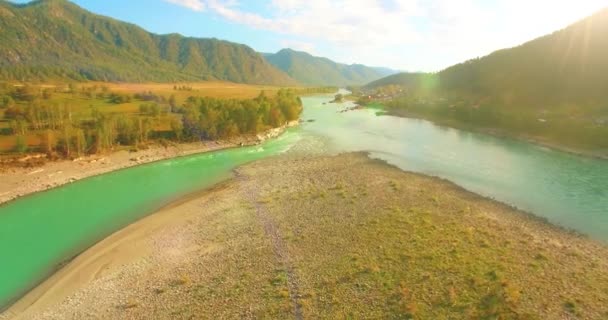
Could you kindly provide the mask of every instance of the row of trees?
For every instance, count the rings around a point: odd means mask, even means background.
[[[302,103],[293,89],[280,89],[274,97],[268,97],[263,91],[256,99],[242,100],[224,100],[208,98],[189,98],[183,106],[175,111],[182,114],[183,136],[187,140],[208,139],[227,138],[241,134],[255,134],[269,128],[279,127],[289,121],[297,120],[302,110]]]
[[[36,132],[40,144],[36,150],[42,152],[53,155],[60,155],[68,158],[78,156],[110,150],[119,145],[130,145],[135,146],[147,142],[156,123],[152,117],[128,117],[104,114],[99,112],[94,112],[92,119],[64,119],[63,124],[56,129],[48,128]],[[22,153],[28,150],[26,139],[28,131],[23,121],[18,121],[18,131],[16,135],[16,142],[15,151]]]
[[[424,99],[416,98],[411,97],[401,97],[385,103],[389,109],[405,111],[409,114],[452,125],[468,128],[493,128],[515,136],[528,136],[541,137],[559,144],[588,149],[608,149],[608,125],[600,124],[583,117],[565,116],[557,110],[550,110],[540,111],[521,107],[508,109],[501,105],[500,101],[490,101],[480,102],[476,100],[456,99]]]
[[[15,87],[6,85],[2,85],[0,88],[0,108],[9,108],[15,106],[16,103],[21,102],[25,102],[29,103],[34,101],[37,99],[42,99],[46,100],[50,99],[51,95],[50,90],[46,89],[42,90],[33,88],[34,87],[26,86]]]
[[[338,89],[337,87],[325,86],[327,87],[311,87],[301,88],[291,89],[293,90],[298,94],[308,94],[329,93],[334,93],[339,90]]]
[[[151,101],[164,103],[171,99],[175,99],[174,95],[168,98],[164,96],[155,94],[150,91],[133,94],[113,92],[106,86],[100,86],[96,85],[90,86],[83,86],[79,88],[75,84],[70,84],[66,86],[58,86],[45,88],[38,86],[25,85],[19,86],[15,86],[4,83],[0,84],[0,108],[8,108],[14,106],[19,103],[28,104],[44,101],[49,101],[58,93],[71,95],[71,97],[80,97],[84,99],[94,99],[105,100],[110,103],[119,104],[132,102],[134,100]]]
[[[302,110],[301,101],[294,90],[282,89],[273,96],[268,96],[262,92],[257,98],[246,100],[227,100],[190,97],[183,105],[178,106],[174,97],[166,99],[149,92],[137,95],[137,99],[142,101],[138,114],[118,113],[105,113],[95,109],[90,113],[74,112],[69,104],[62,105],[47,103],[37,99],[30,103],[19,103],[4,110],[4,118],[10,122],[10,129],[17,142],[15,151],[22,152],[26,151],[28,137],[36,136],[40,144],[36,149],[43,152],[71,157],[110,150],[118,146],[137,146],[148,143],[152,139],[168,139],[179,142],[230,138],[242,134],[254,134],[270,128],[278,127],[289,121],[297,120]],[[113,97],[113,93],[105,92],[104,95],[109,98]],[[83,95],[89,94],[87,90]]]

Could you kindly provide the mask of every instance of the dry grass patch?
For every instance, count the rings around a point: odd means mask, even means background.
[[[359,154],[349,154],[335,157],[301,159],[284,156],[253,163],[238,169],[240,176],[248,177],[232,182],[231,187],[177,208],[181,214],[191,209],[195,218],[174,230],[158,231],[174,241],[178,248],[215,244],[218,250],[189,250],[177,260],[169,260],[160,252],[151,260],[156,263],[146,272],[136,271],[123,278],[116,290],[135,297],[141,304],[128,310],[130,318],[147,319],[151,313],[157,318],[193,318],[349,319],[608,319],[608,250],[605,246],[566,232],[506,206],[467,192],[447,182],[401,171]],[[76,318],[95,307],[104,292],[97,291],[79,305],[88,307],[80,313],[70,309],[66,318]],[[124,309],[107,312],[104,304],[98,307],[103,318],[124,318]],[[171,281],[181,280],[181,275],[188,275],[190,279],[171,286]],[[161,292],[144,288],[156,288],[163,283]]]

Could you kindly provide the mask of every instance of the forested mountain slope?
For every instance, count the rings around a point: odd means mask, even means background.
[[[487,56],[452,66],[436,74],[398,74],[367,84],[368,89],[392,84],[403,85],[413,88],[425,87],[439,93],[501,105],[540,108],[550,108],[569,104],[581,107],[596,107],[608,100],[608,22],[608,9],[605,9],[564,29],[526,43],[517,47],[497,51]]]
[[[168,82],[172,81],[223,80],[244,83],[290,85],[297,83],[284,73],[270,64],[259,54],[247,46],[215,39],[188,38],[176,34],[156,35],[134,25],[91,13],[66,0],[38,0],[25,5],[17,5],[4,0],[0,0],[0,80],[22,80],[20,81],[69,79],[78,80],[125,81],[137,82],[146,81]]]
[[[297,51],[290,49],[284,49],[274,54],[265,54],[265,58],[272,64],[286,73],[301,83],[308,85],[327,86],[337,86],[362,85],[375,80],[396,72],[390,69],[369,67],[359,64],[355,64],[349,65],[337,63],[329,59],[320,57],[316,57],[304,52]]]

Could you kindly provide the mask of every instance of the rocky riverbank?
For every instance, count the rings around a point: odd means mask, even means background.
[[[349,154],[332,157],[302,157],[292,153],[256,162],[237,169],[233,179],[213,189],[186,199],[123,229],[86,251],[0,316],[5,319],[147,319],[278,318],[351,318],[490,319],[606,319],[608,315],[608,248],[604,245],[568,232],[507,206],[471,193],[443,180],[402,171],[361,154]]]
[[[172,158],[236,147],[254,145],[279,136],[288,128],[298,125],[298,121],[292,121],[281,127],[271,129],[255,136],[243,136],[228,140],[216,141],[208,141],[167,145],[150,145],[147,149],[135,151],[122,150],[107,154],[83,157],[73,160],[44,161],[44,155],[28,155],[17,161],[25,162],[29,161],[38,162],[42,164],[31,167],[20,167],[12,165],[0,166],[0,204],[4,203],[29,194],[53,188],[85,178],[151,162]]]

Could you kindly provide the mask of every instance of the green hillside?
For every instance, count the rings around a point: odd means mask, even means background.
[[[25,5],[13,4],[4,0],[0,0],[0,79],[25,81],[40,80],[79,80],[124,81],[136,82],[149,81],[167,82],[174,81],[223,80],[244,83],[290,85],[297,83],[284,73],[271,65],[259,54],[247,46],[214,39],[187,38],[176,34],[158,35],[149,32],[135,25],[93,14],[66,0],[38,0]]]
[[[567,103],[582,106],[590,106],[605,101],[608,96],[608,37],[608,8],[565,29],[527,43],[515,48],[498,51],[486,57],[450,67],[439,74],[441,89],[469,94],[480,97],[493,97],[503,103],[515,102],[531,106],[535,105],[549,107]]]
[[[329,59],[320,57],[316,57],[304,52],[295,51],[291,49],[284,49],[274,54],[265,54],[265,58],[272,64],[286,73],[301,83],[308,85],[327,86],[337,86],[360,85],[367,83],[394,73],[394,71],[386,68],[379,68],[369,67],[358,64],[349,65],[337,63]]]
[[[608,96],[608,36],[608,8],[590,17],[552,34],[534,40],[517,47],[497,51],[487,56],[452,66],[436,74],[425,76],[433,79],[435,91],[446,94],[453,94],[487,100],[502,104],[515,104],[538,107],[550,107],[568,103],[586,105],[592,105],[605,101]],[[368,84],[367,87],[372,88],[385,85],[396,84],[410,86],[421,85],[426,81],[420,81],[422,75],[404,73],[390,76]]]
[[[384,103],[392,108],[394,113],[424,117],[449,125],[476,129],[480,128],[532,139],[550,144],[581,149],[608,151],[608,58],[608,8],[599,12],[564,29],[526,43],[518,47],[497,51],[487,56],[462,63],[433,74],[413,74],[403,73],[384,78],[364,86],[369,91],[380,89],[390,94],[381,96],[392,101]],[[390,93],[396,88],[402,88],[399,94]]]

